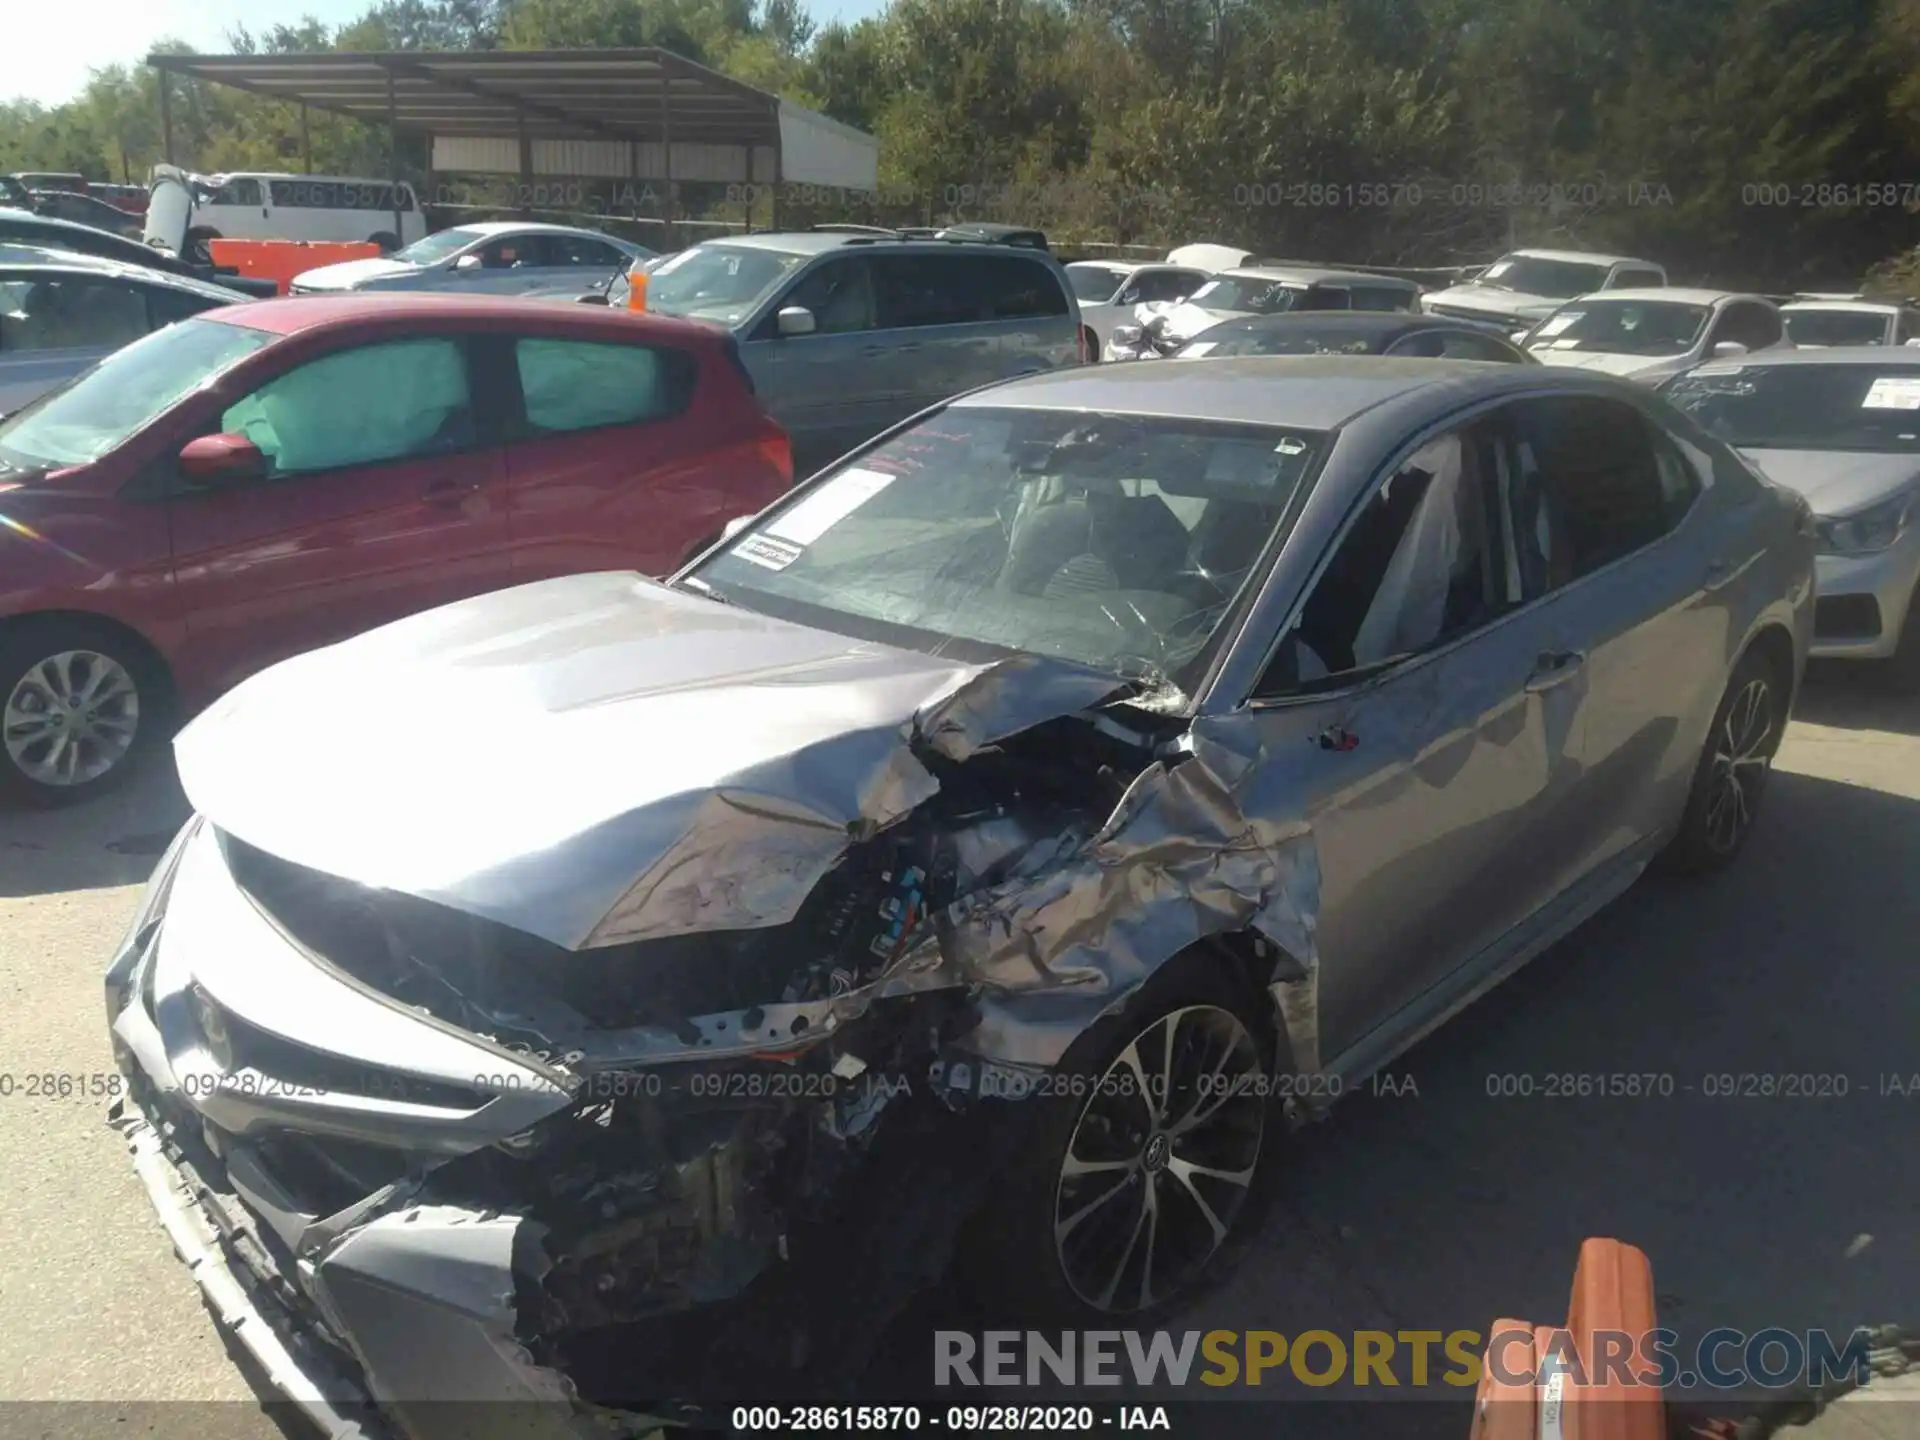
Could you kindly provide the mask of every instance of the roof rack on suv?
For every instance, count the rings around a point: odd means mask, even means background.
[[[815,232],[824,233],[839,233],[870,236],[876,238],[902,238],[903,232],[890,228],[848,223],[827,223],[813,225],[810,229]]]

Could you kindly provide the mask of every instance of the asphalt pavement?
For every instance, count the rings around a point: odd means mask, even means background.
[[[1761,829],[1734,870],[1702,882],[1647,881],[1399,1062],[1378,1093],[1356,1094],[1287,1144],[1261,1225],[1177,1328],[1482,1331],[1496,1315],[1560,1321],[1580,1239],[1611,1234],[1651,1254],[1662,1320],[1689,1337],[1723,1324],[1746,1330],[1920,1322],[1920,804],[1920,703],[1884,699],[1846,676],[1816,673],[1781,752]],[[184,1434],[167,1402],[240,1402],[192,1406],[194,1440],[280,1436],[172,1254],[97,1099],[28,1097],[27,1077],[112,1074],[99,976],[160,850],[187,810],[169,770],[162,766],[123,792],[65,812],[0,812],[0,988],[5,1007],[0,1156],[6,1179],[0,1252],[0,1401],[92,1402],[77,1409],[0,1407],[0,1431]],[[1630,1098],[1547,1098],[1542,1076],[1670,1075],[1670,1093]],[[1846,1095],[1742,1094],[1747,1076],[1845,1077]],[[1920,1403],[1883,1407],[1864,1434],[1920,1436]],[[1437,1433],[1466,1434],[1451,1417]]]

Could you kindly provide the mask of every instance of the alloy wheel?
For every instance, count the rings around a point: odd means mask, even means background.
[[[1215,1005],[1183,1007],[1158,1017],[1132,1038],[1094,1084],[1063,1154],[1055,1200],[1054,1243],[1062,1275],[1081,1301],[1107,1314],[1143,1310],[1173,1295],[1193,1279],[1219,1249],[1250,1192],[1265,1126],[1264,1070],[1259,1047],[1238,1016]]]
[[[0,736],[10,761],[25,777],[44,786],[66,788],[96,781],[125,759],[133,745],[141,722],[138,686],[125,666],[111,657],[92,650],[67,650],[50,655],[31,666],[14,684],[0,713]]]
[[[1735,851],[1755,815],[1759,797],[1771,761],[1776,737],[1770,687],[1765,679],[1754,678],[1738,692],[1713,737],[1709,785],[1704,814],[1706,838],[1715,851],[1724,855]]]

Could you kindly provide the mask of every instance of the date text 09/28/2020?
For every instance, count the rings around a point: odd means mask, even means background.
[[[910,1405],[847,1405],[753,1406],[736,1406],[731,1413],[731,1427],[735,1432],[766,1431],[800,1433],[933,1431],[958,1434],[1005,1433],[1086,1434],[1105,1430],[1171,1432],[1174,1428],[1166,1406],[1142,1405],[1093,1406],[1089,1405],[961,1405],[932,1410]]]

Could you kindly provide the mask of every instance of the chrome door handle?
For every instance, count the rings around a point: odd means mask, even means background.
[[[1526,691],[1534,693],[1552,688],[1571,678],[1579,671],[1586,657],[1583,652],[1568,650],[1544,652],[1538,657],[1535,669],[1526,683]]]

